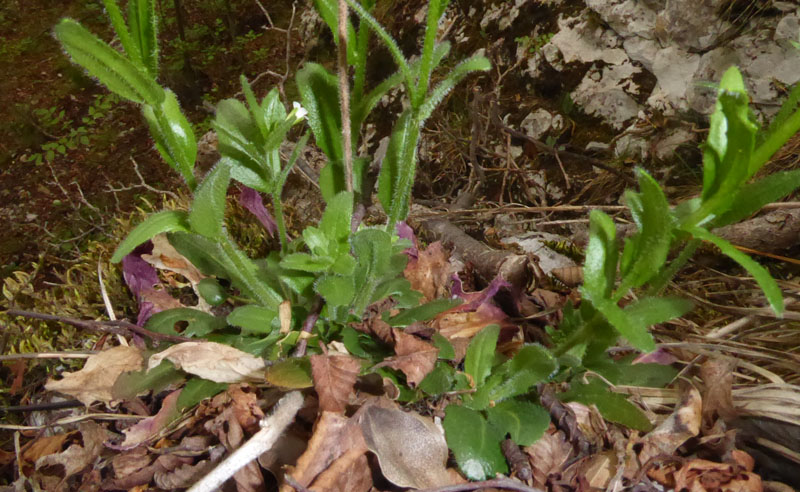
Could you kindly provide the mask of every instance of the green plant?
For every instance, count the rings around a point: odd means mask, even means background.
[[[394,87],[402,85],[408,98],[408,108],[397,118],[380,172],[378,197],[388,216],[387,230],[393,230],[395,224],[407,216],[416,167],[417,151],[421,128],[436,107],[456,84],[471,72],[489,70],[490,64],[486,57],[476,55],[461,62],[434,88],[430,89],[432,73],[451,49],[448,42],[436,43],[437,27],[450,0],[431,0],[429,4],[422,53],[414,64],[405,59],[395,39],[369,14],[375,0],[369,0],[362,5],[352,0],[346,1],[361,20],[358,30],[347,21],[346,58],[347,64],[354,67],[354,80],[348,98],[352,103],[350,114],[351,148],[356,147],[361,128],[369,114],[384,95]],[[346,164],[345,145],[341,137],[343,128],[341,115],[337,110],[340,87],[335,76],[318,64],[308,64],[296,75],[304,106],[309,112],[309,123],[318,143],[330,161],[321,176],[320,183],[326,198],[346,188]],[[365,91],[365,79],[370,29],[374,32],[389,51],[399,70],[369,91]],[[335,41],[339,42],[337,1],[333,0],[315,0],[315,6],[334,34]],[[358,158],[353,164],[353,188],[358,191],[368,192],[360,189],[367,160]]]
[[[76,125],[72,119],[66,118],[66,111],[55,106],[34,109],[32,113],[36,120],[36,126],[52,140],[41,145],[37,152],[22,155],[19,159],[23,162],[31,162],[38,166],[45,161],[51,163],[59,156],[66,155],[69,150],[74,150],[81,146],[90,145],[92,137],[96,136],[101,123],[110,115],[112,108],[119,99],[113,94],[98,94],[89,108],[87,115],[82,117],[80,125]]]
[[[553,37],[556,33],[542,33],[532,38],[528,35],[515,38],[515,42],[529,54],[533,55],[539,52]]]
[[[361,20],[358,30],[346,23],[347,40],[337,39],[344,54],[341,73],[350,65],[355,68],[352,88],[317,64],[308,64],[296,77],[313,133],[329,161],[320,183],[326,204],[320,223],[306,227],[296,239],[288,237],[280,198],[286,179],[309,135],[302,135],[288,161],[283,161],[278,149],[293,127],[302,121],[306,111],[298,105],[288,112],[274,89],[259,101],[244,76],[241,81],[245,102],[230,98],[219,103],[213,124],[219,138],[220,162],[198,183],[195,178],[196,138],[173,93],[156,82],[158,54],[154,9],[151,0],[130,0],[127,23],[113,0],[103,0],[125,54],[117,52],[70,19],[59,22],[55,33],[70,55],[116,94],[139,105],[163,159],[183,176],[193,196],[189,210],[167,210],[151,215],[122,241],[111,260],[122,261],[141,244],[164,232],[172,245],[208,277],[195,285],[199,296],[213,306],[232,301],[234,310],[224,317],[187,307],[163,311],[148,319],[149,330],[176,335],[175,323],[187,323],[182,335],[223,342],[260,356],[278,359],[311,336],[321,341],[342,340],[352,354],[375,363],[386,357],[385,347],[348,325],[363,319],[368,306],[391,297],[398,312],[381,314],[393,330],[432,317],[457,303],[445,298],[422,305],[403,273],[409,241],[397,237],[394,226],[407,215],[421,126],[453,86],[470,71],[488,69],[488,60],[476,56],[461,63],[431,91],[431,73],[450,49],[446,43],[435,44],[436,28],[448,1],[431,0],[420,60],[410,64],[394,41],[361,4],[346,0]],[[747,183],[773,153],[800,128],[800,112],[795,108],[800,92],[796,87],[773,124],[760,136],[752,119],[741,75],[732,67],[722,79],[703,160],[703,195],[671,207],[660,187],[646,171],[638,169],[639,191],[624,194],[637,228],[620,252],[613,219],[596,210],[590,216],[590,240],[586,251],[581,305],[565,307],[559,329],[551,329],[552,347],[528,344],[507,354],[497,354],[500,327],[487,327],[470,342],[462,371],[452,346],[441,334],[432,336],[440,360],[415,389],[384,367],[375,370],[399,386],[402,400],[453,394],[461,404],[448,406],[444,423],[447,440],[462,470],[473,480],[507,470],[498,445],[507,434],[519,444],[533,443],[543,431],[548,419],[534,388],[542,382],[569,382],[571,388],[559,398],[595,404],[607,419],[644,430],[650,426],[643,413],[590,374],[598,374],[613,384],[665,385],[676,373],[669,367],[611,359],[606,351],[621,335],[638,350],[648,351],[656,347],[648,327],[684,314],[692,307],[686,300],[660,296],[662,289],[691,256],[701,241],[711,242],[753,274],[775,312],[783,310],[781,291],[765,269],[708,230],[740,220],[800,186],[800,171],[788,171]],[[402,84],[409,104],[395,124],[379,179],[379,198],[388,215],[387,227],[366,227],[352,221],[365,165],[355,165],[355,186],[348,186],[347,147],[352,148],[369,113],[389,89]],[[246,187],[247,207],[269,223],[259,192],[271,196],[280,248],[263,258],[249,258],[225,227],[227,195],[232,180]],[[364,90],[369,29],[377,33],[397,63],[399,71],[369,91]],[[330,27],[338,26],[341,14],[332,0],[318,0],[315,4]],[[349,114],[338,101],[342,92],[354,104]],[[349,140],[341,135],[347,121],[355,131]],[[193,395],[203,395],[202,381],[192,382]],[[289,303],[292,319],[282,319],[278,313]],[[307,372],[303,362],[292,363]]]
[[[146,327],[158,332],[176,334],[175,322],[189,322],[182,334],[223,341],[247,351],[272,357],[282,356],[299,338],[300,320],[319,318],[314,333],[326,340],[337,333],[347,321],[359,321],[368,306],[390,296],[399,310],[417,306],[420,296],[401,275],[408,258],[401,252],[410,244],[394,235],[393,223],[405,215],[396,215],[388,230],[352,225],[354,193],[326,186],[326,207],[319,225],[306,227],[298,238],[289,239],[283,218],[281,193],[287,177],[309,135],[301,137],[288,163],[282,161],[278,150],[290,130],[304,119],[305,111],[298,103],[287,113],[275,89],[259,101],[244,76],[241,80],[245,103],[231,98],[219,103],[212,125],[218,134],[221,161],[198,183],[193,172],[197,148],[191,125],[181,111],[175,94],[157,83],[158,52],[154,6],[151,0],[130,0],[126,20],[114,0],[105,0],[106,9],[125,53],[113,49],[72,20],[63,19],[54,31],[69,55],[116,94],[139,105],[162,158],[183,176],[193,196],[189,211],[167,210],[151,215],[121,242],[111,260],[119,263],[139,245],[159,234],[167,234],[170,243],[208,276],[226,280],[224,284],[208,280],[196,285],[198,294],[212,305],[234,297],[241,303],[226,318],[183,308],[160,312],[150,318]],[[264,209],[257,191],[271,196],[280,248],[264,258],[252,259],[237,244],[225,228],[227,192],[233,180],[253,191],[250,207]],[[319,144],[328,150],[344,147],[339,134],[326,136],[313,119],[321,120],[328,130],[332,122],[341,118],[336,94],[320,93],[315,86],[307,99],[317,103],[310,116]],[[447,79],[426,99],[415,95],[427,89],[427,81],[408,86],[418,101],[413,117],[418,123],[457,81],[476,63],[472,62]],[[289,334],[277,331],[279,306],[287,301],[292,307],[293,323]],[[429,76],[434,49],[432,33],[415,74]],[[389,85],[385,82],[376,89],[368,106],[356,108],[354,119],[360,123]],[[358,60],[355,88],[363,86],[366,51],[365,41],[353,55]],[[443,8],[441,2],[433,2],[429,31],[434,32]],[[417,139],[401,147],[413,157]],[[438,49],[437,63],[446,50]],[[425,312],[429,318],[439,311]],[[366,40],[365,27],[359,34]],[[409,196],[399,197],[407,204]]]
[[[653,364],[631,364],[631,359],[613,360],[606,352],[621,336],[637,349],[647,352],[656,348],[648,327],[682,315],[691,309],[691,303],[684,299],[660,296],[661,290],[692,255],[702,240],[710,242],[748,271],[755,279],[773,310],[779,315],[783,309],[782,294],[773,278],[764,268],[723,239],[711,233],[710,229],[736,222],[750,215],[767,203],[782,198],[800,186],[800,170],[778,172],[755,182],[747,183],[767,161],[800,127],[800,114],[796,102],[800,94],[800,84],[794,88],[778,116],[764,133],[760,135],[748,106],[747,94],[739,71],[734,66],[723,75],[707,141],[703,148],[703,189],[701,197],[670,207],[660,186],[646,171],[638,169],[639,192],[626,191],[625,198],[638,230],[626,239],[620,255],[614,221],[600,210],[590,213],[590,239],[587,247],[580,309],[566,305],[558,329],[549,329],[553,344],[549,349],[526,345],[509,361],[494,352],[498,330],[488,328],[475,337],[468,348],[464,371],[470,377],[470,392],[461,397],[463,407],[447,408],[444,425],[448,441],[463,472],[475,480],[507,471],[498,443],[508,434],[520,445],[541,430],[541,418],[535,418],[535,404],[518,397],[533,398],[535,384],[552,381],[570,381],[570,389],[557,396],[562,400],[594,404],[607,419],[646,431],[651,426],[642,413],[621,395],[609,392],[606,382],[661,387],[676,374],[672,368]],[[466,388],[455,369],[441,362],[419,387],[433,395]],[[623,307],[619,304],[634,288],[639,295]],[[491,417],[500,408],[506,421]],[[592,372],[603,376],[603,380],[585,377]],[[458,432],[465,427],[476,430],[471,433]],[[521,422],[517,428],[507,422]]]

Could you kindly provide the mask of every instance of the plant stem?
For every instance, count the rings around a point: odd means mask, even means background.
[[[282,256],[288,253],[288,241],[287,232],[284,219],[280,194],[273,192],[271,195],[273,203],[273,207],[275,214],[275,220],[278,227],[278,232],[281,248]]]
[[[774,130],[760,146],[756,148],[751,156],[749,168],[750,174],[753,174],[765,163],[793,136],[800,130],[800,110],[793,113],[784,123]]]
[[[338,60],[339,90],[342,126],[342,134],[344,149],[345,183],[346,192],[353,192],[352,146],[349,98],[348,69],[347,58],[347,17],[348,13],[346,0],[338,0],[338,32],[339,36],[338,51]]]
[[[650,282],[650,286],[647,291],[647,295],[657,295],[686,263],[692,257],[696,250],[700,245],[702,241],[698,239],[690,239],[684,246],[683,250],[680,253],[667,267],[662,269]]]
[[[283,300],[279,294],[272,289],[255,275],[254,265],[248,265],[249,259],[241,253],[230,238],[224,233],[223,237],[219,240],[220,250],[224,255],[226,261],[233,269],[240,278],[244,285],[259,302],[264,306],[276,308]]]
[[[553,356],[560,357],[577,345],[590,339],[593,331],[598,324],[603,320],[602,314],[597,311],[590,321],[583,324],[580,328],[567,338],[565,342],[552,350]]]
[[[428,86],[432,69],[432,62],[435,40],[438,29],[438,25],[441,12],[441,0],[431,0],[428,6],[426,29],[421,58],[419,78],[417,84],[415,94],[411,101],[414,108],[419,108],[423,103],[428,91]]]

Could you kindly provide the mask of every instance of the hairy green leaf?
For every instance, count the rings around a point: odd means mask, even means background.
[[[132,40],[136,46],[142,62],[142,68],[154,79],[158,76],[158,52],[157,29],[157,19],[155,9],[155,5],[153,0],[129,0],[128,5],[128,22],[130,26],[130,32]]]
[[[781,315],[784,311],[783,298],[780,288],[767,270],[750,257],[740,251],[728,241],[711,233],[704,229],[699,227],[695,227],[688,230],[695,238],[710,242],[720,249],[722,253],[728,256],[748,271],[754,278],[764,293],[768,302],[773,310],[777,315]]]
[[[587,384],[573,382],[569,390],[558,395],[559,399],[566,402],[575,401],[588,405],[595,405],[606,420],[624,425],[640,431],[646,432],[652,429],[652,425],[643,412],[637,407],[627,400],[625,396],[612,392],[600,379],[593,379]]]
[[[166,162],[183,176],[186,182],[190,184],[190,188],[194,188],[195,179],[194,173],[197,151],[197,145],[193,129],[181,110],[176,96],[171,90],[167,89],[162,103],[158,106],[144,105],[142,111],[151,133],[156,143],[157,148]]]
[[[430,395],[439,395],[451,390],[455,379],[455,371],[451,365],[440,361],[429,374],[420,382],[419,387],[420,390]]]
[[[107,14],[125,52],[130,61],[137,66],[143,67],[141,55],[138,45],[135,44],[119,7],[115,0],[102,0]]]
[[[350,236],[353,207],[353,193],[344,191],[337,194],[328,201],[319,224],[319,228],[329,240],[337,243],[345,241]]]
[[[176,405],[179,410],[184,410],[192,407],[203,400],[214,396],[219,393],[226,390],[229,384],[225,383],[220,383],[198,378],[191,378],[181,391]]]
[[[315,137],[317,144],[331,161],[342,161],[343,157],[341,118],[338,96],[338,82],[335,76],[331,74],[321,65],[314,63],[308,63],[297,73],[296,80],[303,103],[303,107],[308,111],[308,123]]]
[[[55,35],[74,62],[85,68],[89,74],[95,77],[111,91],[128,100],[141,104],[159,105],[164,97],[164,91],[155,81],[144,72],[138,69],[134,64],[91,33],[75,21],[70,19],[63,19],[55,26]]]
[[[530,446],[543,435],[550,423],[550,415],[547,410],[540,406],[526,401],[514,400],[506,400],[492,407],[488,408],[486,412],[489,422],[504,433],[508,433],[516,444],[523,446]]]
[[[390,326],[398,327],[407,326],[416,322],[425,321],[431,319],[440,313],[457,306],[462,303],[462,299],[453,299],[441,298],[413,308],[404,311],[388,320]]]
[[[431,92],[420,108],[420,120],[423,121],[427,120],[435,109],[449,92],[462,80],[468,75],[473,72],[480,71],[487,71],[491,69],[491,64],[486,57],[480,55],[476,55],[459,63]]]
[[[445,410],[445,417],[442,424],[444,428],[448,446],[453,452],[460,469],[468,479],[478,481],[493,477],[498,473],[507,473],[508,469],[506,461],[501,451],[499,442],[504,438],[504,434],[494,426],[487,422],[479,412],[464,407],[451,404]]]
[[[191,211],[189,215],[189,222],[193,231],[212,239],[217,239],[223,236],[225,211],[227,190],[230,182],[230,168],[222,163],[219,164],[208,174],[195,193]]]
[[[640,287],[657,273],[665,263],[670,247],[672,236],[673,222],[667,199],[658,183],[642,169],[638,169],[640,193],[626,192],[626,199],[638,231],[625,245],[621,270],[622,279],[615,298],[620,298],[626,294],[628,289]]]
[[[527,344],[513,358],[496,369],[493,378],[492,384],[487,384],[487,394],[489,401],[498,402],[509,398],[527,393],[537,384],[546,380],[553,375],[558,368],[557,362],[548,350],[538,345]]]
[[[276,329],[275,322],[278,316],[276,311],[262,306],[254,305],[246,305],[235,308],[227,317],[227,323],[241,328],[243,334],[264,335],[272,333]]]
[[[325,300],[327,305],[332,308],[349,305],[355,295],[355,288],[352,277],[346,277],[334,275],[325,275],[319,279],[316,285],[316,290]]]
[[[190,308],[174,308],[157,313],[150,317],[145,326],[149,330],[159,333],[192,337],[202,337],[214,331],[220,330],[225,328],[227,324],[224,318],[220,318],[196,309]],[[185,322],[189,325],[181,332],[175,329],[175,325],[180,322]]]
[[[585,261],[583,269],[584,277],[583,290],[592,293],[593,300],[597,298],[609,298],[615,284],[618,256],[618,251],[615,226],[613,220],[600,210],[593,210],[590,214],[590,236],[586,251]]]
[[[784,198],[800,186],[800,170],[777,172],[755,182],[745,185],[737,192],[730,210],[712,222],[713,227],[720,227],[738,222],[750,216],[767,204]]]
[[[113,263],[119,262],[139,245],[150,239],[160,233],[176,231],[189,232],[189,226],[188,216],[186,212],[169,210],[171,211],[164,211],[151,215],[135,228],[131,232],[119,245],[115,251],[111,259]]]
[[[476,388],[480,387],[491,373],[492,365],[495,359],[495,351],[500,329],[499,325],[489,325],[483,329],[471,340],[467,349],[464,365],[464,369],[467,374],[471,376]]]

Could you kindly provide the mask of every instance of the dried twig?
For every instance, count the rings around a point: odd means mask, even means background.
[[[240,469],[270,449],[282,434],[285,429],[293,420],[303,403],[303,396],[298,390],[285,395],[276,405],[273,414],[261,421],[261,429],[244,444],[231,454],[213,470],[190,488],[187,492],[210,492],[216,490]]]
[[[503,477],[484,481],[453,485],[421,490],[418,492],[462,492],[473,491],[486,488],[496,488],[521,492],[545,492],[540,489],[528,486],[521,482],[507,477]]]
[[[41,313],[14,309],[10,309],[5,313],[10,316],[19,316],[28,318],[59,322],[71,325],[92,332],[109,333],[123,335],[129,335],[132,333],[147,337],[154,340],[181,343],[179,342],[195,341],[187,337],[157,333],[126,321],[105,321],[85,320]]]

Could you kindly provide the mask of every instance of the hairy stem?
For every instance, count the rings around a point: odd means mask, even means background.
[[[338,31],[339,35],[338,52],[338,58],[337,62],[338,66],[340,103],[342,124],[342,134],[344,149],[345,183],[346,192],[353,192],[352,148],[348,76],[347,53],[347,18],[348,12],[347,5],[345,0],[338,0]]]

